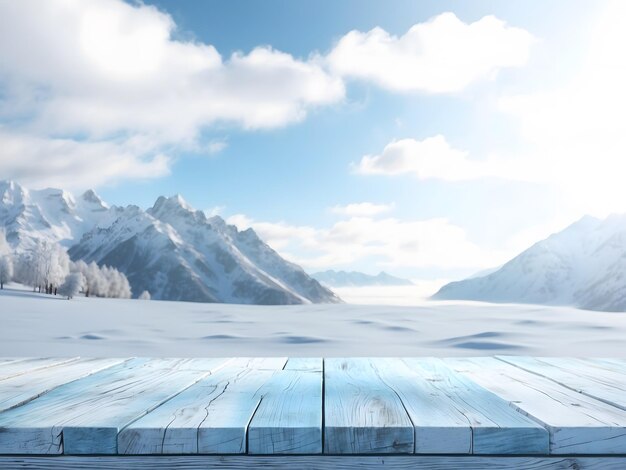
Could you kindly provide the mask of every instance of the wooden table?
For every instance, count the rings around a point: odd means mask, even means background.
[[[169,468],[179,465],[188,468],[247,468],[256,464],[271,468],[354,468],[382,464],[390,468],[521,468],[626,468],[626,360],[516,357],[501,356],[474,358],[154,358],[0,358],[0,468],[23,465],[33,468],[81,468],[89,464],[102,468]]]

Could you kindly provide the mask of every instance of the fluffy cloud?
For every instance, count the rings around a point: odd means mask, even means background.
[[[407,139],[395,140],[385,146],[381,154],[375,155],[365,155],[358,164],[354,164],[353,168],[357,173],[366,174],[394,175],[411,174],[420,179],[436,179],[448,181],[458,181],[489,177],[498,177],[518,179],[524,179],[526,172],[513,171],[512,163],[495,160],[484,161],[470,160],[467,152],[453,148],[441,134],[420,141],[413,139]]]
[[[283,222],[275,223],[255,221],[243,215],[228,217],[228,222],[242,228],[253,227],[266,242],[285,256],[309,269],[320,269],[347,266],[366,259],[375,259],[380,268],[408,267],[415,268],[435,268],[446,269],[469,268],[477,269],[497,265],[506,260],[508,255],[491,250],[484,250],[469,240],[464,230],[442,218],[412,221],[405,221],[393,218],[353,217],[342,220],[327,228],[315,228],[307,226],[293,226]]]
[[[316,59],[300,60],[269,47],[259,47],[246,54],[238,52],[224,59],[213,46],[190,41],[186,42],[174,39],[175,24],[170,16],[150,6],[128,4],[120,0],[66,1],[36,2],[37,14],[33,14],[33,1],[0,2],[0,121],[5,123],[4,131],[19,134],[24,145],[29,141],[36,142],[35,148],[26,150],[28,154],[55,152],[61,139],[65,144],[73,140],[76,148],[81,142],[88,152],[68,152],[63,169],[55,175],[62,179],[75,166],[116,169],[93,177],[102,183],[119,176],[134,176],[122,172],[153,161],[149,154],[136,154],[137,148],[120,144],[126,139],[144,138],[154,145],[197,148],[196,138],[203,127],[219,122],[231,123],[246,129],[273,128],[302,120],[310,108],[338,102],[345,94],[342,80],[329,74]],[[95,148],[118,146],[121,151],[99,154],[101,160],[94,162]],[[14,168],[4,151],[0,156],[2,168]],[[142,175],[153,176],[164,174],[148,165]],[[56,165],[48,165],[47,179],[53,179]],[[167,165],[167,160],[160,158],[157,166]],[[9,176],[19,178],[23,173],[16,171]],[[35,181],[37,171],[28,176]],[[219,145],[207,150],[219,151]]]
[[[311,109],[341,102],[345,95],[344,77],[362,78],[397,91],[451,92],[460,90],[476,80],[492,78],[499,69],[524,64],[532,38],[526,31],[511,27],[491,16],[467,25],[448,12],[428,22],[414,25],[403,37],[393,37],[379,28],[366,33],[353,31],[342,37],[328,55],[313,54],[307,58],[297,58],[266,45],[224,57],[210,44],[175,38],[176,26],[171,16],[152,6],[115,0],[63,0],[40,2],[26,1],[0,2],[0,119],[5,140],[10,133],[20,140],[27,161],[34,161],[36,155],[51,155],[46,174],[40,170],[43,160],[28,173],[28,167],[8,160],[16,154],[0,153],[0,167],[6,177],[20,178],[36,186],[69,179],[76,184],[101,184],[124,177],[156,177],[169,171],[167,153],[175,155],[182,150],[209,153],[221,150],[226,142],[218,140],[206,147],[198,143],[202,130],[220,123],[247,129],[276,128],[303,120]],[[61,144],[72,148],[63,158],[56,156]],[[90,176],[87,168],[99,168]],[[137,140],[150,143],[136,145]]]
[[[387,204],[378,204],[367,202],[361,203],[354,203],[343,206],[338,205],[331,208],[331,210],[334,214],[352,216],[372,216],[391,211],[395,207],[395,203]]]
[[[402,37],[395,36],[378,27],[366,32],[352,31],[340,39],[326,59],[334,72],[342,76],[372,81],[385,88],[398,92],[417,91],[432,93],[449,93],[458,92],[480,79],[492,79],[501,68],[523,66],[527,61],[533,38],[531,34],[522,29],[510,26],[493,16],[486,16],[476,22],[468,24],[461,21],[452,13],[443,13],[427,22],[414,25]]]
[[[99,136],[122,131],[152,133],[171,139],[193,138],[199,127],[219,121],[230,121],[247,128],[270,128],[301,120],[309,107],[335,102],[344,96],[344,88],[340,79],[332,77],[313,61],[302,61],[268,47],[258,47],[248,54],[236,53],[225,61],[213,46],[194,42],[182,42],[171,38],[176,27],[171,17],[150,6],[127,4],[119,0],[69,1],[37,3],[38,14],[34,15],[32,2],[2,2],[0,9],[0,55],[3,65],[3,80],[24,111],[36,113],[36,123],[49,132],[81,132]]]
[[[170,159],[153,147],[150,143],[140,139],[128,139],[121,141],[84,142],[68,138],[49,138],[4,131],[0,126],[0,175],[8,175],[26,185],[33,187],[56,186],[70,189],[75,188],[95,187],[114,179],[125,178],[142,179],[163,176],[169,173]]]

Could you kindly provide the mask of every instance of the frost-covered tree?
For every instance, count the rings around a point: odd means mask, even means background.
[[[104,265],[101,269],[104,276],[107,281],[107,291],[104,297],[126,298],[130,298],[132,294],[129,282],[125,275],[121,273],[116,269]]]
[[[106,266],[99,267],[94,261],[88,264],[81,260],[73,263],[72,270],[82,273],[85,279],[84,290],[86,297],[92,296],[120,298],[130,298],[132,293],[128,280],[124,274],[119,272],[117,269]]]
[[[69,257],[66,252],[60,245],[43,240],[37,240],[33,246],[28,250],[20,255],[18,262],[18,267],[16,276],[20,282],[32,286],[34,290],[45,291],[52,294],[53,289],[63,282],[69,272],[70,264]]]
[[[77,271],[83,274],[85,281],[83,288],[86,297],[93,295],[97,295],[102,289],[103,280],[99,268],[95,262],[88,264],[81,260],[74,262],[72,267],[72,271]]]
[[[18,256],[16,265],[15,266],[14,278],[16,281],[33,287],[33,291],[36,291],[38,287],[42,285],[42,281],[39,259],[34,249],[22,253]]]
[[[4,289],[4,284],[12,280],[13,276],[13,265],[12,258],[9,254],[0,255],[0,289]]]
[[[79,293],[84,283],[84,276],[79,272],[72,272],[66,276],[64,281],[61,285],[58,290],[61,295],[66,296],[68,300],[72,298]]]
[[[66,251],[59,245],[55,243],[44,242],[41,246],[40,256],[42,257],[42,275],[45,288],[50,295],[53,289],[61,284],[66,278],[70,270],[70,260]]]
[[[151,296],[149,292],[150,291],[144,290],[138,297],[139,300],[151,300]]]

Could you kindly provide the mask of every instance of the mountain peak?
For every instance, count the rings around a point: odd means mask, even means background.
[[[108,206],[94,190],[90,189],[86,191],[81,195],[81,199],[85,201],[86,202],[100,206],[105,208],[108,207]]]
[[[181,195],[177,193],[173,196],[169,198],[174,201],[179,205],[186,208],[191,208],[191,207],[187,202]]]
[[[166,210],[178,210],[183,209],[187,211],[194,211],[193,207],[179,194],[170,197],[159,196],[150,210],[150,212],[160,212]]]
[[[62,189],[54,188],[47,188],[33,192],[38,194],[40,199],[43,198],[53,202],[54,204],[58,204],[66,210],[71,210],[69,209],[75,206],[75,201],[73,195],[67,191]]]
[[[10,201],[22,200],[26,192],[25,188],[24,188],[13,180],[0,180],[0,201],[7,203]]]

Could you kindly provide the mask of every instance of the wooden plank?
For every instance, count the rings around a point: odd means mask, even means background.
[[[125,359],[107,359],[89,358],[36,370],[29,373],[16,376],[5,380],[0,383],[0,412],[24,404],[42,395],[59,386],[100,371],[112,366],[122,363]]]
[[[626,411],[626,375],[600,367],[590,362],[576,359],[564,358],[543,358],[498,356],[500,360],[554,381],[568,388],[622,409]]]
[[[626,449],[626,412],[562,386],[551,380],[523,370],[494,358],[468,358],[446,359],[446,363],[504,399],[509,401],[511,406],[547,427],[550,434],[550,453],[555,454],[623,454]]]
[[[597,366],[622,374],[626,374],[626,359],[608,358],[586,358],[581,360],[592,363]]]
[[[205,455],[183,456],[160,456],[68,456],[46,457],[27,456],[13,457],[0,457],[0,468],[25,468],[37,470],[51,469],[64,470],[83,470],[87,468],[109,469],[168,470],[175,468],[183,468],[189,470],[246,470],[257,468],[282,470],[305,469],[349,470],[374,469],[382,468],[392,470],[444,470],[453,469],[476,470],[509,470],[513,469],[536,470],[592,469],[597,470],[623,470],[626,466],[626,457],[565,457],[545,456],[541,457],[463,456],[390,455],[380,456],[334,456],[326,455],[304,456],[273,456],[229,455],[213,456]]]
[[[414,430],[410,419],[398,395],[382,380],[369,358],[354,358],[350,359],[324,359],[324,380],[325,392],[324,403],[325,429],[324,452],[331,454],[404,453],[412,453],[414,449]]]
[[[198,382],[121,431],[118,436],[118,453],[123,454],[185,454],[202,453],[225,454],[246,453],[247,426],[262,397],[261,389],[274,373],[282,369],[288,358],[237,358],[230,362],[228,366]]]
[[[323,369],[323,359],[318,357],[316,358],[289,358],[284,370],[299,370],[321,372]]]
[[[251,372],[232,381],[232,388],[225,384],[224,389],[228,392],[217,397],[208,409],[211,414],[207,418],[199,427],[198,444],[200,453],[241,453],[248,452],[249,431],[248,427],[261,402],[265,398],[266,388],[270,387],[275,376],[280,373],[285,364],[286,358],[271,358],[262,367],[250,368]]]
[[[0,381],[15,377],[20,375],[58,365],[65,364],[78,360],[80,357],[72,357],[68,358],[30,358],[22,360],[10,361],[0,365]]]
[[[467,419],[438,387],[399,359],[377,359],[373,362],[381,377],[398,395],[408,413],[414,427],[414,453],[451,454],[470,454],[472,450],[472,430]]]
[[[446,366],[440,359],[418,359],[408,358],[403,360],[397,359],[376,359],[374,363],[384,381],[397,392],[408,412],[415,429],[415,453],[516,454],[547,454],[549,447],[549,437],[547,431],[535,422],[512,409],[507,402]]]
[[[248,452],[252,454],[318,454],[322,452],[322,383],[323,379],[321,371],[292,370],[283,370],[274,374],[271,379],[263,388],[263,396],[248,428]]]
[[[139,418],[221,366],[227,361],[220,359],[135,359],[56,388],[43,396],[22,406],[0,413],[0,453],[47,454],[84,454],[109,454],[117,452],[117,435],[119,430]]]

